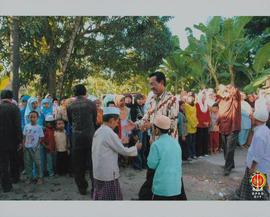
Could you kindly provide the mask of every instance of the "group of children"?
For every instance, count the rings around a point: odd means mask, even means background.
[[[56,174],[63,175],[67,174],[69,171],[70,140],[68,130],[66,132],[66,125],[64,119],[55,119],[52,102],[51,98],[45,98],[41,103],[41,108],[36,97],[23,96],[22,99],[23,106],[21,110],[22,117],[23,141],[21,147],[23,150],[25,175],[26,174],[27,179],[24,183],[29,184],[37,179],[37,184],[43,184],[43,176],[47,175],[51,177]]]

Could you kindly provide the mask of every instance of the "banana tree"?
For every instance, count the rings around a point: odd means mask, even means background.
[[[190,28],[186,28],[187,31],[189,31],[188,42],[189,40],[189,45],[186,50],[186,51],[190,53],[192,55],[188,55],[191,57],[195,60],[200,60],[202,64],[203,68],[206,68],[208,72],[209,72],[215,83],[216,87],[220,86],[219,85],[219,82],[217,74],[218,74],[218,67],[221,60],[221,54],[218,50],[217,41],[218,36],[220,32],[222,20],[223,19],[219,16],[215,16],[205,25],[201,23],[198,25],[194,25],[194,29],[195,28],[199,30],[203,33],[200,38],[201,39],[197,39],[193,36],[193,32]]]
[[[249,70],[248,73],[251,79],[250,78],[251,81],[249,85],[244,88],[245,91],[250,92],[254,91],[258,86],[260,86],[267,81],[269,81],[270,77],[270,42],[261,47],[257,52],[255,56],[253,66],[253,71]]]
[[[168,81],[167,84],[167,88],[168,90],[172,90],[172,92],[176,93],[181,89],[186,89],[188,88],[190,84],[190,80],[188,75],[187,62],[182,49],[180,49],[179,42],[179,38],[176,36],[173,37],[173,42],[174,48],[172,54],[164,59],[162,65],[159,66],[160,71],[164,72],[166,76]]]
[[[230,75],[231,84],[235,85],[235,66],[244,65],[247,61],[248,55],[250,51],[254,46],[257,42],[256,40],[252,40],[248,38],[245,34],[245,30],[244,28],[246,24],[250,21],[252,17],[248,16],[239,16],[241,17],[236,17],[225,19],[220,33],[217,39],[217,44],[219,48],[219,52],[221,52],[223,60],[222,62],[224,71],[228,71]]]

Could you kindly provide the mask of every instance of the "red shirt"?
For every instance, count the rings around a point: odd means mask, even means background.
[[[44,137],[42,141],[46,147],[47,145],[48,147],[49,148],[45,147],[46,151],[46,153],[54,153],[55,151],[55,145],[54,130],[49,128],[45,128],[44,133]]]
[[[223,97],[219,95],[217,95],[217,99],[219,103],[219,109],[218,118],[216,122],[219,127],[219,130],[222,135],[228,135],[236,131],[240,131],[241,129],[241,96],[239,90],[236,88],[232,88],[231,91],[230,96],[226,97]]]
[[[196,103],[196,108],[197,118],[199,123],[197,127],[200,128],[208,128],[209,126],[209,125],[207,126],[203,123],[206,122],[210,124],[211,120],[209,109],[208,107],[207,112],[205,112],[205,113],[201,111],[199,104],[200,103]]]

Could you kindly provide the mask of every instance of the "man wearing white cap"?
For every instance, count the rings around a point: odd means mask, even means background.
[[[181,186],[182,166],[181,168],[182,160],[182,155],[180,146],[178,142],[172,137],[167,134],[169,130],[171,125],[171,119],[163,115],[155,117],[154,126],[155,134],[159,136],[159,137],[151,146],[147,161],[148,167],[155,170],[152,189],[153,195],[153,200],[181,200],[180,193],[181,195]]]
[[[111,107],[105,107],[103,114],[103,123],[99,129],[95,133],[93,138],[92,151],[93,171],[94,181],[94,185],[93,200],[121,200],[123,199],[118,178],[120,177],[118,163],[118,154],[129,156],[137,156],[137,149],[140,149],[142,145],[141,143],[137,142],[135,146],[128,148],[123,146],[123,145],[117,134],[113,130],[118,124],[120,112],[119,108]]]
[[[267,179],[267,174],[270,173],[270,131],[265,123],[268,119],[268,113],[267,108],[263,107],[257,109],[253,115],[254,126],[255,126],[254,130],[254,134],[250,148],[248,149],[248,153],[246,163],[247,161],[247,166],[244,177],[239,188],[236,192],[238,197],[242,200],[265,200],[269,199],[268,187],[267,180],[260,197],[259,198],[256,194],[255,195],[250,182],[251,175],[257,171],[264,174]]]

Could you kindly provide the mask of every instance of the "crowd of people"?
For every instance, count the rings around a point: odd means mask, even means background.
[[[74,86],[74,96],[61,99],[53,99],[49,93],[44,98],[25,95],[21,95],[19,104],[14,100],[12,91],[6,89],[1,92],[0,115],[0,167],[2,190],[8,193],[12,188],[12,183],[17,183],[24,173],[26,184],[36,183],[41,185],[48,178],[57,176],[68,175],[74,178],[79,192],[83,195],[87,194],[88,182],[85,177],[88,170],[91,181],[91,197],[95,200],[123,200],[119,179],[119,166],[131,166],[137,170],[147,169],[146,178],[138,194],[140,200],[186,200],[182,171],[182,163],[193,161],[224,151],[224,176],[228,176],[235,167],[234,160],[234,153],[237,145],[244,149],[248,148],[247,163],[247,170],[237,193],[240,199],[252,199],[252,187],[248,183],[250,175],[258,170],[265,175],[270,172],[270,89],[261,89],[258,94],[247,95],[232,85],[220,85],[217,92],[210,88],[201,90],[197,93],[182,91],[176,97],[166,90],[166,76],[161,72],[157,71],[149,75],[149,83],[152,91],[146,96],[140,93],[119,95],[107,94],[100,99],[95,96],[87,94],[86,88],[82,85]],[[269,198],[268,185],[264,187],[265,199]]]

